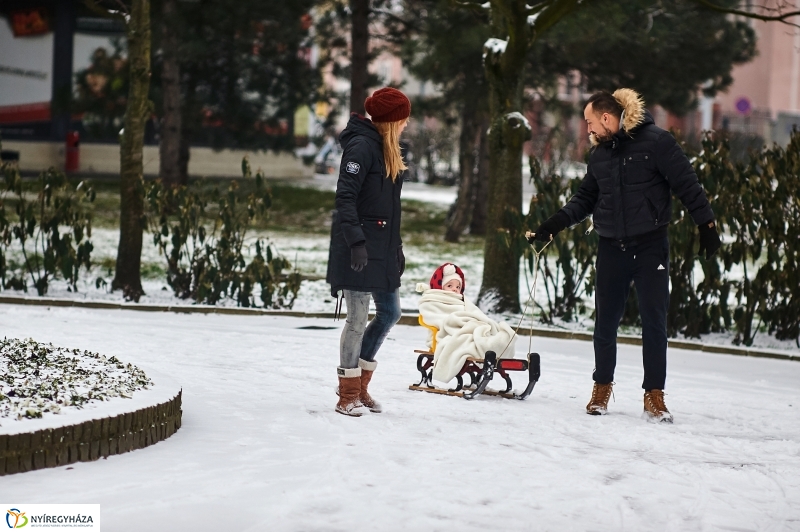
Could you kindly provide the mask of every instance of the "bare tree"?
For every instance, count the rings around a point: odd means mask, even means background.
[[[112,290],[121,289],[125,298],[137,302],[143,294],[140,271],[144,223],[143,186],[143,149],[145,124],[152,110],[152,104],[148,98],[151,72],[151,45],[150,0],[131,0],[130,4],[122,1],[85,0],[85,5],[96,12],[123,20],[125,24],[128,50],[129,89],[123,130],[120,135],[120,233],[115,276],[112,282]]]
[[[351,27],[351,78],[350,111],[365,114],[364,103],[366,98],[369,79],[368,71],[369,51],[369,31],[368,22],[370,10],[369,0],[350,0],[350,4],[352,16]]]
[[[163,183],[172,186],[185,185],[188,180],[187,172],[181,172],[181,95],[179,49],[178,35],[174,27],[177,14],[177,0],[162,0],[161,40],[162,58],[162,77],[161,81],[163,104],[163,117],[160,130],[160,166],[159,175]]]

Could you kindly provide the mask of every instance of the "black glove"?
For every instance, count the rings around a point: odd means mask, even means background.
[[[368,257],[365,245],[364,243],[354,245],[351,249],[351,268],[357,272],[361,272],[366,266],[368,261]]]
[[[401,276],[404,272],[405,268],[405,258],[402,245],[397,248],[397,263],[398,261],[399,272]]]
[[[536,240],[545,242],[549,241],[558,233],[564,229],[569,225],[569,217],[563,210],[559,210],[557,213],[549,218],[538,227],[533,235],[527,239],[529,244],[533,244]]]
[[[699,246],[698,255],[703,255],[703,251],[705,250],[705,258],[707,260],[714,256],[721,246],[721,241],[715,223],[712,219],[710,222],[698,226],[699,232],[700,248]]]

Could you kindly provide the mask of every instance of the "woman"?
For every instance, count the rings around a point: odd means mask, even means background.
[[[400,319],[399,286],[405,263],[400,236],[400,195],[402,184],[401,172],[407,169],[400,154],[399,136],[406,127],[411,107],[409,100],[401,91],[391,88],[382,88],[366,99],[365,108],[372,120],[353,113],[347,126],[340,136],[343,153],[337,187],[327,277],[333,296],[338,298],[341,290],[347,309],[346,323],[341,337],[337,412],[356,417],[362,414],[359,407],[363,406],[374,412],[381,412],[381,406],[368,394],[368,386],[376,366],[375,356],[391,328]],[[370,297],[374,298],[376,310],[375,318],[367,325]]]

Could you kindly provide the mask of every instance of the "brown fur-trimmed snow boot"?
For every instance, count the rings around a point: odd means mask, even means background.
[[[357,409],[361,406],[359,398],[361,387],[361,368],[355,368],[347,369],[339,367],[337,370],[339,383],[338,392],[339,399],[335,409],[339,413],[350,416],[357,417],[361,416],[362,412]]]
[[[663,390],[654,389],[644,392],[644,415],[648,421],[656,422],[673,423],[673,417],[666,407],[664,400],[664,394]]]
[[[382,406],[369,395],[368,390],[368,386],[370,382],[377,364],[375,361],[370,362],[359,358],[359,366],[361,370],[360,393],[359,397],[361,404],[370,410],[370,412],[377,413],[382,412]]]
[[[591,399],[586,408],[587,414],[594,415],[603,415],[607,414],[608,403],[613,393],[613,387],[614,383],[600,384],[595,382],[593,388]]]

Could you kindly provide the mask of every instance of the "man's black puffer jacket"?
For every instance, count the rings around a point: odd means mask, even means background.
[[[680,199],[697,226],[714,219],[713,211],[691,164],[671,134],[655,125],[652,117],[648,111],[641,109],[638,115],[643,117],[640,123],[629,130],[622,129],[610,140],[597,145],[591,154],[586,175],[579,190],[562,210],[569,216],[569,225],[577,224],[593,213],[593,226],[600,236],[619,241],[629,241],[665,226],[671,221],[672,207],[671,191]]]
[[[335,298],[338,291],[344,289],[367,292],[378,291],[393,291],[401,285],[397,252],[402,243],[400,237],[401,204],[400,197],[403,179],[401,174],[394,182],[386,176],[381,136],[370,120],[353,113],[340,137],[343,153],[336,193],[336,209],[333,213],[327,280],[331,287],[331,293]],[[365,243],[368,256],[367,266],[359,273],[351,268],[350,247],[360,243]]]

